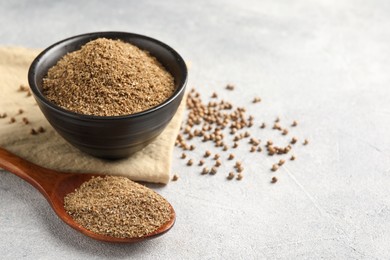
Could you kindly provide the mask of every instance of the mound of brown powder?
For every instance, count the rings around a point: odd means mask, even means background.
[[[115,237],[126,238],[140,237],[152,233],[168,221],[171,213],[169,203],[162,197],[153,191],[124,177],[111,176],[91,178],[91,180],[84,183],[74,192],[67,195],[64,199],[64,207],[70,216],[79,224],[89,230],[99,234]]]
[[[56,65],[49,69],[47,76],[43,79],[43,94],[52,102],[68,110],[78,113],[91,115],[106,116],[127,115],[146,110],[163,102],[173,94],[174,88],[174,79],[157,60],[148,53],[131,44],[116,40],[99,38],[84,45],[81,49],[65,55]]]

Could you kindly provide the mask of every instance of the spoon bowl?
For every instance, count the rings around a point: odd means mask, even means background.
[[[98,234],[86,229],[80,225],[68,214],[64,208],[64,197],[68,194],[72,192],[83,183],[89,180],[93,177],[99,176],[104,177],[104,175],[100,174],[70,173],[64,173],[42,167],[27,161],[15,155],[4,149],[0,148],[0,167],[14,174],[23,179],[39,190],[44,196],[60,219],[62,220],[71,227],[87,236],[97,240],[109,242],[124,243],[133,243],[157,237],[165,233],[171,229],[175,221],[175,212],[172,206],[169,204],[170,210],[171,212],[169,220],[153,232],[141,237],[129,238],[119,238]]]

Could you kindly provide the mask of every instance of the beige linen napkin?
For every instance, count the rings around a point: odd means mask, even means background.
[[[27,74],[30,63],[41,51],[16,47],[0,47],[0,117],[4,112],[8,116],[0,119],[0,146],[38,165],[57,170],[69,172],[87,172],[111,174],[126,176],[133,180],[168,184],[170,177],[171,159],[175,140],[179,130],[184,110],[184,99],[175,116],[161,135],[146,147],[129,158],[116,161],[107,161],[92,157],[80,151],[69,144],[51,127],[41,112],[33,97],[28,95],[28,92],[18,90],[21,84],[27,86]],[[34,135],[30,134],[32,129],[38,130],[41,126],[47,131]],[[24,117],[28,120],[28,124],[22,121]],[[11,118],[15,118],[15,122],[11,123]]]

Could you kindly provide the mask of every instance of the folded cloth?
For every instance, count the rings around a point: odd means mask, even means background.
[[[19,89],[21,85],[27,86],[27,74],[29,66],[35,57],[39,54],[40,50],[36,50],[17,47],[0,47],[0,146],[12,152],[21,157],[41,166],[61,171],[72,172],[100,173],[125,176],[135,181],[142,181],[167,184],[170,179],[170,172],[174,143],[179,130],[184,111],[185,103],[184,99],[173,118],[165,130],[155,140],[142,150],[125,159],[114,161],[108,161],[93,157],[80,151],[72,146],[56,133],[42,114],[33,97],[28,91]],[[5,112],[6,117],[2,118]]]

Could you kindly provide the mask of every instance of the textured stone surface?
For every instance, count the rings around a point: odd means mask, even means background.
[[[97,259],[110,257],[121,259],[310,259],[385,259],[390,257],[390,131],[390,29],[389,2],[383,1],[185,1],[111,1],[97,4],[93,1],[0,1],[0,44],[42,48],[66,37],[86,32],[105,30],[123,30],[148,35],[168,43],[192,63],[189,86],[196,86],[203,95],[208,96],[214,89],[236,103],[246,106],[255,94],[264,99],[260,107],[248,109],[260,120],[270,121],[278,114],[284,121],[298,119],[300,124],[295,133],[309,138],[311,142],[306,149],[297,149],[297,162],[287,164],[278,172],[279,182],[274,185],[269,184],[272,174],[269,170],[272,160],[263,156],[256,160],[246,160],[245,177],[241,182],[227,182],[224,175],[202,176],[193,168],[188,168],[180,158],[181,151],[176,149],[172,171],[180,175],[180,180],[165,187],[154,187],[172,203],[177,212],[177,222],[172,230],[161,238],[134,245],[114,245],[93,241],[74,231],[59,221],[41,195],[30,186],[7,172],[0,171],[0,251],[4,259]],[[226,83],[236,83],[239,95],[229,94],[222,89]]]

